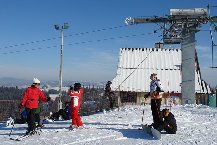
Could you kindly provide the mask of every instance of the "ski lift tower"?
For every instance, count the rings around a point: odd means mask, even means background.
[[[182,55],[181,70],[182,81],[181,84],[182,104],[194,104],[195,102],[195,41],[196,43],[195,37],[195,33],[199,31],[199,29],[198,29],[202,24],[206,24],[210,22],[217,22],[217,16],[211,16],[213,17],[208,16],[208,9],[204,8],[195,8],[193,9],[170,9],[170,13],[171,14],[166,17],[156,17],[158,16],[151,17],[131,18],[133,17],[126,18],[125,22],[128,24],[132,24],[153,23],[161,23],[163,24],[162,29],[163,27],[163,43],[166,44],[181,44]]]

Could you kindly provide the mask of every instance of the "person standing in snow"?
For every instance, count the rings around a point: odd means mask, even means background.
[[[83,124],[79,115],[79,110],[81,103],[82,96],[83,92],[83,88],[82,90],[81,85],[80,83],[75,83],[74,85],[74,89],[70,89],[69,91],[69,95],[71,99],[70,104],[70,113],[72,121],[71,126],[70,124],[70,128],[74,129],[75,128],[83,128]]]
[[[108,81],[105,88],[105,96],[107,96],[109,100],[109,107],[110,109],[114,109],[115,100],[114,96],[114,92],[112,92],[110,84],[111,86],[112,82],[110,81]]]
[[[172,134],[176,134],[177,128],[176,120],[174,116],[169,110],[169,109],[166,108],[162,110],[162,117],[164,118],[163,129],[167,132],[165,133]]]
[[[153,120],[152,126],[156,129],[157,129],[161,128],[163,121],[161,114],[160,108],[161,104],[161,97],[160,93],[162,89],[161,87],[161,83],[159,79],[157,79],[157,74],[153,73],[152,73],[150,77],[151,80],[150,85],[150,91],[147,95],[143,96],[145,97],[145,99],[150,96],[151,98],[151,108],[152,112]]]
[[[24,106],[27,114],[27,118],[28,128],[26,134],[27,135],[32,135],[36,133],[35,128],[36,128],[35,121],[35,116],[36,108],[38,108],[38,101],[39,99],[43,101],[44,102],[46,102],[50,100],[50,97],[46,98],[42,91],[39,89],[40,83],[40,81],[36,78],[34,78],[33,81],[32,85],[26,89],[23,95],[21,102],[19,106],[19,107],[21,110]]]

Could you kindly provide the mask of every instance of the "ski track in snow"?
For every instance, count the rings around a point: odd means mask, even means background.
[[[74,131],[70,131],[66,129],[70,124],[72,120],[66,121],[57,121],[50,123],[45,124],[45,129],[44,127],[39,135],[35,135],[21,141],[14,141],[9,139],[9,134],[12,127],[5,127],[5,124],[0,124],[0,135],[1,145],[12,145],[16,144],[21,145],[37,145],[41,144],[46,145],[111,145],[149,145],[147,144],[157,145],[161,144],[166,145],[217,145],[217,109],[208,107],[203,105],[197,105],[173,106],[171,111],[174,114],[177,121],[178,129],[177,134],[162,134],[161,140],[155,140],[149,135],[138,129],[142,122],[142,114],[143,108],[145,112],[143,123],[146,124],[152,124],[152,118],[150,105],[145,106],[129,106],[121,107],[118,111],[118,109],[104,113],[100,113],[89,116],[83,116],[82,118],[83,122],[86,127],[85,129],[78,129]],[[27,126],[27,124],[15,124],[11,137],[15,137],[24,133]],[[162,106],[161,109],[166,108],[166,106]]]

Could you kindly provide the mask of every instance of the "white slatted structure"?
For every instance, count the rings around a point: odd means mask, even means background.
[[[176,49],[154,48],[120,48],[119,61],[116,77],[112,80],[112,84],[111,86],[113,91],[126,91],[145,92],[149,92],[150,76],[151,73],[157,73],[158,77],[161,81],[165,92],[170,92],[181,93],[181,49]],[[210,89],[208,85],[201,79],[200,71],[198,65],[198,61],[195,64],[195,92],[200,93],[209,93]]]

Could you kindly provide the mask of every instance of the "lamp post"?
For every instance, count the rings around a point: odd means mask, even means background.
[[[68,23],[64,23],[64,24],[63,26],[55,25],[54,26],[56,30],[60,30],[61,34],[61,40],[60,55],[60,64],[59,79],[59,99],[58,106],[58,110],[61,109],[62,109],[62,100],[61,102],[62,96],[62,62],[63,50],[64,34],[64,29],[68,29],[69,27]]]

